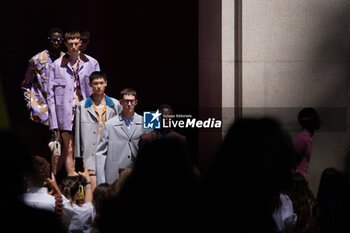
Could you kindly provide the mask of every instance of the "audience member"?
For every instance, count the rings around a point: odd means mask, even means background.
[[[117,180],[114,181],[111,185],[111,196],[117,196],[117,194],[118,194],[125,183],[127,179],[131,173],[132,171],[132,167],[129,167],[127,168],[121,172]]]
[[[4,174],[11,174],[11,179],[3,179],[2,186],[7,190],[1,193],[3,215],[1,219],[1,228],[11,232],[35,232],[42,233],[51,232],[55,233],[64,232],[54,213],[44,210],[33,208],[26,205],[22,202],[20,197],[23,195],[25,186],[24,181],[24,177],[31,173],[32,168],[31,155],[25,142],[17,133],[7,130],[0,130],[0,139],[3,144],[2,152],[3,158],[2,162],[6,165],[2,167]]]
[[[349,189],[347,180],[342,172],[334,168],[329,167],[323,171],[321,177],[317,196],[317,200],[319,204],[320,210],[320,233],[325,233],[334,232],[341,233],[350,232],[349,222],[350,216],[349,193]]]
[[[86,232],[86,233],[90,232],[90,228],[94,217],[94,210],[92,202],[93,197],[92,194],[90,177],[87,169],[84,162],[84,172],[78,172],[81,177],[75,176],[69,176],[62,180],[62,192],[69,200],[73,210],[74,214],[69,225],[68,230],[70,232]],[[76,202],[80,192],[80,178],[84,181],[85,186],[84,195],[85,199],[83,204],[79,206]]]
[[[111,227],[115,226],[115,218],[123,224],[118,224],[118,229],[128,229],[132,231],[139,228],[145,231],[150,231],[167,230],[194,229],[199,226],[199,184],[200,180],[194,170],[193,166],[189,161],[184,144],[176,138],[171,138],[167,139],[157,139],[145,145],[139,152],[133,167],[127,175],[115,197],[104,205],[98,225],[101,232],[108,232]]]
[[[110,185],[106,183],[101,183],[103,184],[98,185],[94,191],[93,193],[93,197],[94,215],[93,220],[94,218],[91,228],[91,233],[95,233],[99,232],[97,225],[98,219],[99,219],[102,207],[105,201],[109,199],[111,195],[111,189]]]
[[[293,204],[288,195],[281,193],[280,194],[280,198],[276,204],[276,206],[278,206],[275,210],[272,215],[275,223],[276,225],[276,232],[283,233],[293,233],[297,220],[297,215],[294,213]]]
[[[48,188],[46,187],[49,183],[52,189],[60,195],[62,194],[57,185],[54,177],[51,173],[51,178],[49,181],[50,173],[50,166],[48,162],[43,158],[38,156],[34,156],[32,162],[32,173],[27,176],[28,187],[28,191],[23,195],[23,199],[24,203],[31,207],[46,210],[51,212],[55,212],[57,203],[55,197],[49,194]],[[64,196],[62,196],[63,211],[62,220],[63,224],[68,224],[73,216],[73,210],[69,204],[69,200]]]
[[[295,171],[301,173],[307,180],[307,175],[313,146],[312,141],[312,137],[314,134],[314,132],[320,128],[320,119],[318,114],[315,109],[311,108],[303,108],[298,115],[298,121],[302,128],[301,132],[293,138],[293,146],[296,152],[297,158],[295,158]]]
[[[202,206],[204,214],[203,219],[206,227],[227,231],[239,231],[243,229],[249,232],[277,232],[277,226],[273,218],[273,214],[281,205],[281,194],[289,188],[291,181],[292,153],[293,149],[291,139],[276,120],[270,119],[238,119],[231,127],[225,137],[213,164],[204,177],[204,203],[207,203]]]
[[[75,31],[70,31],[65,34],[65,44],[68,53],[55,61],[49,75],[48,94],[49,119],[50,125],[50,130],[59,131],[63,142],[63,149],[62,158],[65,163],[66,173],[69,176],[77,175],[74,168],[73,151],[73,136],[72,134],[75,110],[80,101],[90,96],[93,91],[89,85],[89,77],[92,72],[100,70],[98,62],[93,58],[80,52],[81,38],[79,32]],[[62,165],[59,163],[57,171],[59,171]]]
[[[78,104],[75,114],[75,124],[74,157],[83,157],[90,175],[92,186],[92,191],[94,191],[96,184],[96,157],[95,155],[101,134],[102,128],[106,121],[117,115],[121,112],[122,108],[119,102],[115,99],[105,95],[105,89],[107,85],[107,77],[105,73],[96,71],[89,76],[89,84],[93,91],[92,95]]]
[[[290,198],[293,204],[293,209],[297,216],[297,222],[293,233],[319,233],[319,208],[315,197],[312,192],[309,188],[308,183],[304,176],[296,171],[292,176],[292,183],[290,189],[286,193]]]

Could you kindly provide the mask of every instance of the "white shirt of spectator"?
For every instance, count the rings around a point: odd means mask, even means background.
[[[281,205],[273,214],[273,218],[276,224],[276,228],[277,232],[284,233],[292,233],[296,224],[297,220],[297,215],[294,213],[292,201],[290,199],[287,194],[280,194],[280,197]]]
[[[80,232],[89,233],[93,221],[96,214],[92,203],[91,202],[87,202],[80,206],[79,206],[75,204],[72,205],[73,207],[74,214],[71,220],[71,222],[67,231],[71,233],[76,232]]]
[[[29,191],[23,195],[22,199],[25,204],[29,206],[34,208],[46,210],[52,212],[56,211],[55,210],[55,203],[56,205],[55,197],[51,195],[48,193],[48,189],[45,187],[31,187]],[[69,223],[74,213],[74,211],[72,205],[71,205],[69,200],[63,195],[62,196],[63,212],[62,221],[65,223]]]

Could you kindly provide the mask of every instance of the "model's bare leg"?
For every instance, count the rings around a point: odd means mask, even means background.
[[[69,132],[62,132],[61,137],[62,135],[63,147],[62,154],[64,157],[66,172],[67,176],[75,176],[79,175],[75,172],[75,166],[73,155],[73,135]]]

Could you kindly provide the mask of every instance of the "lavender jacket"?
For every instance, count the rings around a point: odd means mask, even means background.
[[[73,117],[72,114],[72,104],[74,92],[74,76],[72,67],[68,61],[68,56],[67,54],[56,60],[53,64],[52,69],[49,74],[48,83],[48,92],[47,99],[49,111],[49,121],[50,129],[72,130]],[[89,77],[92,72],[97,71],[101,71],[98,62],[93,58],[87,55],[80,53],[79,70],[78,72],[80,83],[81,92],[84,99],[88,97],[92,94],[92,90],[89,84]]]

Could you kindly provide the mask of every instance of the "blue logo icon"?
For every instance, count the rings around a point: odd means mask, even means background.
[[[158,109],[155,113],[155,111],[147,111],[143,113],[143,127],[146,129],[159,129],[161,128],[161,124],[160,117],[162,114],[161,114]]]

